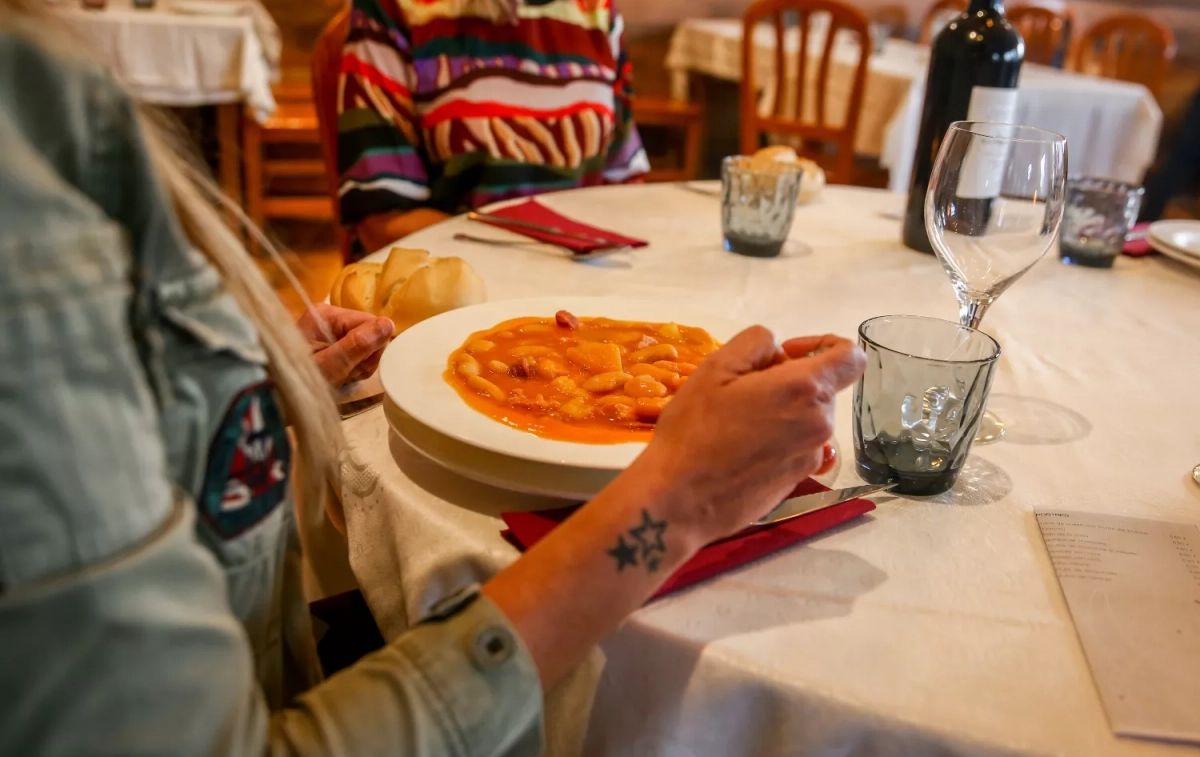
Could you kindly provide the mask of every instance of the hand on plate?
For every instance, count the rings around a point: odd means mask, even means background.
[[[297,325],[313,349],[313,357],[326,380],[335,387],[367,378],[377,369],[381,355],[394,331],[394,324],[388,319],[357,311],[322,304],[318,304],[301,318]],[[322,320],[326,328],[322,328]]]
[[[768,329],[757,327],[744,331],[704,361],[663,412],[653,440],[635,466],[665,489],[679,521],[688,523],[709,539],[724,537],[759,518],[786,497],[798,482],[820,470],[824,464],[824,448],[832,433],[835,395],[858,379],[865,367],[865,353],[850,341],[833,336],[809,337],[785,341],[782,354]]]

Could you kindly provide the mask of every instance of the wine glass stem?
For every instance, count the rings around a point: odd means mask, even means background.
[[[978,329],[983,318],[991,302],[986,300],[976,300],[964,305],[960,309],[960,324],[971,328]]]

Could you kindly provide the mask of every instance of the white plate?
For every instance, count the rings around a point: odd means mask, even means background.
[[[1185,265],[1200,269],[1200,257],[1194,256],[1152,235],[1147,237],[1150,244],[1153,249],[1167,257],[1171,258]]]
[[[624,469],[646,448],[644,443],[597,445],[550,440],[508,427],[472,409],[443,378],[449,356],[474,332],[489,329],[506,320],[529,316],[549,317],[562,308],[582,317],[597,317],[654,322],[672,322],[704,328],[717,340],[725,342],[745,326],[695,309],[666,302],[597,297],[566,296],[497,301],[448,312],[419,323],[400,334],[385,351],[378,371],[386,394],[402,410],[418,422],[446,436],[491,452],[541,463],[611,471]]]
[[[553,465],[523,460],[481,449],[439,433],[415,420],[386,399],[384,403],[385,414],[391,427],[407,444],[424,457],[463,477],[505,490],[528,494],[580,501],[591,499],[613,480],[620,472]]]
[[[481,483],[508,491],[584,502],[595,496],[618,475],[619,471],[598,470],[540,463],[522,460],[480,449],[439,433],[419,423],[386,398],[383,410],[391,428],[400,438],[422,456],[456,474]],[[829,441],[837,453],[837,462],[832,470],[814,478],[825,486],[834,487],[842,464],[840,448],[835,437]]]
[[[1150,224],[1149,233],[1151,238],[1173,248],[1176,252],[1194,257],[1200,258],[1200,221],[1161,221]]]

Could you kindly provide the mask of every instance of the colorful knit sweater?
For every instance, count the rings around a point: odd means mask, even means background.
[[[341,66],[338,157],[342,222],[351,228],[366,216],[429,207],[453,214],[503,199],[594,184],[622,182],[648,171],[649,166],[630,112],[630,67],[623,44],[623,22],[609,0],[525,0],[517,7],[518,23],[502,20],[494,0],[354,0]]]

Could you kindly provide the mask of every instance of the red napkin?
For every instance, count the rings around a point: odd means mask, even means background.
[[[1137,257],[1155,253],[1155,251],[1150,244],[1148,233],[1150,222],[1138,223],[1129,230],[1131,234],[1140,232],[1145,235],[1140,238],[1127,240],[1123,248],[1123,253],[1128,256]]]
[[[489,212],[489,215],[513,219],[555,228],[571,234],[586,236],[596,241],[590,242],[492,221],[486,223],[539,240],[567,248],[576,253],[587,253],[603,247],[618,245],[634,247],[646,247],[648,242],[577,222],[567,218],[534,200],[526,201]]]
[[[874,502],[862,499],[856,499],[776,524],[747,530],[706,546],[669,578],[654,597],[660,597],[687,587],[766,556],[851,520],[875,509]],[[575,511],[577,506],[552,510],[501,514],[508,528],[502,535],[519,550],[527,549],[549,533]],[[828,487],[808,478],[794,490],[792,497],[828,491]]]

